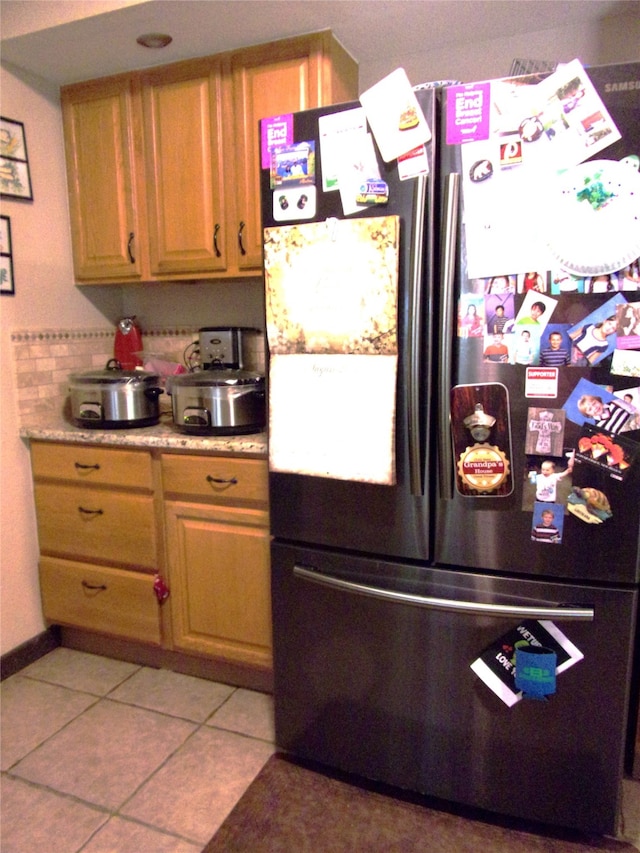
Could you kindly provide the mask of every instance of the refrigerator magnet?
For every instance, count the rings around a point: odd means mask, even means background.
[[[273,204],[273,219],[278,222],[313,219],[316,214],[316,189],[314,185],[309,187],[286,187],[272,192]]]
[[[572,494],[568,498],[567,508],[570,513],[586,523],[593,524],[600,524],[613,516],[609,499],[603,491],[592,487],[584,487],[574,486]]]
[[[360,101],[385,163],[389,162],[431,140],[431,131],[404,69],[398,68],[360,95]]]
[[[293,144],[293,114],[285,114],[263,119],[261,122],[261,168],[268,169],[271,167],[271,156],[274,149],[288,146]]]
[[[454,457],[457,475],[456,486],[459,493],[467,497],[506,497],[513,491],[511,463],[511,433],[507,387],[499,383],[484,383],[486,384],[454,386],[451,393],[451,416]]]
[[[274,149],[271,154],[271,189],[287,186],[315,185],[315,141],[304,141],[293,145]]]

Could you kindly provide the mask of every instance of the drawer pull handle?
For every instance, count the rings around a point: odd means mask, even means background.
[[[82,587],[88,590],[93,591],[107,591],[107,586],[103,584],[95,585],[91,584],[84,580],[81,581]]]
[[[221,252],[218,245],[218,234],[221,227],[220,223],[216,223],[214,228],[213,243],[215,255],[217,258],[221,257]]]
[[[234,485],[238,482],[237,478],[233,477],[227,479],[221,478],[217,478],[207,474],[206,480],[210,483],[221,484],[229,484]]]
[[[81,470],[99,470],[101,465],[97,464],[84,464],[77,462],[74,463],[76,469]]]
[[[81,514],[90,515],[102,515],[104,510],[100,509],[87,509],[79,505],[78,510]]]

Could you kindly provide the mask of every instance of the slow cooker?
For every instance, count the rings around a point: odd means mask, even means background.
[[[72,418],[78,426],[98,429],[144,427],[157,424],[160,416],[158,398],[163,392],[158,374],[139,370],[123,370],[114,358],[107,363],[106,369],[71,374],[69,378],[69,389]]]
[[[265,425],[265,378],[260,374],[243,370],[230,369],[226,370],[201,370],[173,377],[166,387],[172,398],[172,410],[174,423],[181,431],[201,435],[237,435],[261,432]]]

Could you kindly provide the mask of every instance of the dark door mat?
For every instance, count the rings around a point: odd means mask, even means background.
[[[580,836],[561,830],[554,832],[526,827],[522,823],[498,818],[492,822],[463,815],[449,809],[433,808],[422,803],[423,798],[411,795],[390,796],[383,787],[367,783],[357,784],[344,775],[314,768],[280,754],[275,754],[268,761],[202,853],[356,853],[478,853],[483,850],[498,853],[589,853],[596,850],[624,853],[637,853],[637,848],[626,842],[609,838]]]

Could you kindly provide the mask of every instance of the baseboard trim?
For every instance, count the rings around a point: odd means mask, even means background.
[[[43,632],[10,651],[0,657],[0,681],[13,675],[61,645],[61,633],[58,626],[51,626]]]
[[[61,646],[68,648],[109,657],[155,668],[164,668],[177,672],[261,692],[273,693],[273,671],[245,666],[207,657],[192,656],[186,653],[169,650],[132,641],[93,633],[77,628],[61,627]]]

